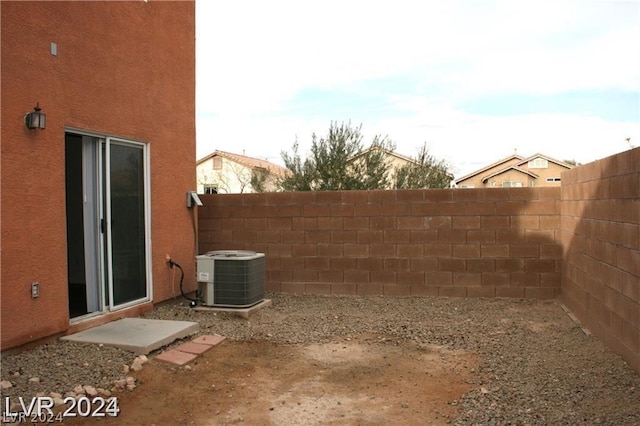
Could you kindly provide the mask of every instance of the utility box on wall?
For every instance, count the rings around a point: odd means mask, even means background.
[[[202,305],[216,307],[231,307],[244,308],[252,306],[264,300],[265,254],[251,251],[231,250],[210,251],[203,255],[196,256],[197,266],[198,295]]]

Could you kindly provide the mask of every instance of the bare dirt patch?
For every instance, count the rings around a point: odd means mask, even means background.
[[[146,425],[157,424],[266,424],[289,425],[312,424],[411,424],[417,421],[432,424],[445,424],[456,412],[456,407],[449,404],[473,388],[471,376],[477,365],[473,357],[463,351],[452,351],[441,347],[389,342],[372,336],[321,344],[297,345],[262,342],[240,342],[226,341],[201,356],[187,368],[152,361],[137,375],[141,386],[134,391],[119,394],[120,414],[118,418],[101,420],[101,423]],[[71,424],[90,424],[89,419]]]

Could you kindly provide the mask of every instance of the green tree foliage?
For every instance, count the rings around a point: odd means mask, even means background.
[[[440,188],[448,188],[452,180],[452,175],[449,171],[448,164],[443,160],[439,160],[429,153],[425,143],[420,149],[417,157],[414,162],[403,165],[396,171],[394,187],[397,189],[417,189]]]
[[[285,191],[297,191],[366,190],[396,188],[402,189],[415,188],[439,188],[448,187],[452,178],[445,161],[439,161],[427,151],[426,145],[422,148],[415,162],[398,168],[395,173],[387,156],[396,148],[387,136],[376,136],[365,150],[360,126],[352,128],[351,123],[336,123],[332,122],[327,135],[322,138],[313,133],[310,156],[304,160],[300,155],[298,140],[294,144],[292,154],[282,152],[282,158],[290,173],[279,181],[280,188]]]
[[[292,154],[282,153],[283,160],[290,173],[280,181],[281,188],[286,191],[303,191],[316,190],[320,191],[341,190],[372,189],[385,188],[388,184],[388,168],[384,160],[384,151],[376,148],[391,149],[393,144],[385,137],[376,136],[368,150],[363,150],[361,126],[353,128],[350,123],[339,124],[332,122],[328,134],[322,138],[313,133],[312,138],[311,155],[303,160],[298,151],[299,147],[298,141],[294,144]]]
[[[266,191],[266,181],[269,175],[269,170],[260,168],[253,168],[251,175],[250,184],[253,189],[255,193],[262,193]]]

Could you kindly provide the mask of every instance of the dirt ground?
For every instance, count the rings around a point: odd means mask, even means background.
[[[139,425],[190,424],[201,425],[246,424],[256,425],[345,424],[369,425],[388,424],[445,424],[456,411],[455,401],[482,381],[476,372],[477,363],[473,356],[462,351],[454,352],[441,347],[392,342],[373,336],[362,336],[356,339],[342,340],[324,344],[300,345],[263,342],[236,342],[227,340],[200,356],[187,367],[178,367],[152,360],[136,376],[140,384],[135,390],[118,393],[120,412],[118,417],[101,419],[98,424]],[[98,419],[64,421],[69,424],[96,424]]]

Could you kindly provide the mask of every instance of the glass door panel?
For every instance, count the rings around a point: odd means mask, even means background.
[[[110,253],[111,307],[123,304],[147,297],[146,236],[145,211],[145,173],[144,148],[140,145],[130,144],[109,139],[107,159],[109,166],[107,207],[109,211],[108,222]]]

